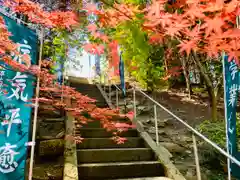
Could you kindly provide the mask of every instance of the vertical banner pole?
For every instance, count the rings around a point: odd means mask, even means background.
[[[227,89],[226,86],[225,71],[225,54],[226,56],[225,52],[222,52],[222,61],[223,71],[222,69],[223,73],[223,77],[224,93],[224,99],[225,115],[225,121],[226,137],[226,142],[227,152],[229,155],[230,150],[229,152],[229,144],[228,129],[228,124],[227,109],[226,94]],[[227,158],[228,175],[228,180],[231,180],[231,175],[230,160],[231,159]]]
[[[39,102],[39,97],[40,81],[40,77],[39,75],[37,79],[36,94],[35,102],[34,109],[35,107],[34,112],[33,126],[32,139],[32,143],[33,143],[31,147],[30,166],[29,169],[29,180],[32,180],[33,163],[34,161],[35,144],[36,135],[37,123],[38,110]],[[42,28],[41,33],[40,40],[40,44],[39,61],[39,70],[41,70],[42,57],[43,45],[44,28]]]
[[[138,117],[137,116],[136,103],[136,94],[135,85],[133,88],[133,104],[134,108],[133,106],[134,110],[134,118]],[[125,113],[126,113],[126,112],[125,111]]]
[[[154,106],[154,118],[155,124],[156,138],[156,144],[159,145],[159,140],[158,127],[157,114],[157,107],[155,103]]]

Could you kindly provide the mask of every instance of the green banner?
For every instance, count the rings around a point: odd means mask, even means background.
[[[27,152],[27,148],[29,140],[29,132],[31,125],[31,108],[32,107],[28,106],[29,100],[31,100],[34,94],[34,84],[35,78],[31,75],[26,73],[16,72],[9,67],[1,61],[0,62],[1,66],[5,66],[6,68],[0,69],[0,116],[1,120],[0,125],[0,180],[24,180],[25,176]],[[12,35],[10,38],[12,41],[18,44],[18,51],[22,54],[26,54],[30,55],[31,59],[31,65],[36,64],[37,60],[37,50],[38,46],[37,43],[38,41],[36,33],[25,26],[17,23],[13,20],[1,14],[0,14],[4,19],[8,30]],[[18,55],[12,54],[13,59],[18,62],[23,63],[21,58]]]
[[[227,128],[228,145],[229,153],[234,157],[239,160],[240,160],[240,158],[237,145],[236,122],[236,114],[237,104],[239,89],[239,70],[237,64],[233,61],[229,62],[228,60],[228,56],[224,56],[224,73],[225,85],[224,83],[225,89],[225,108]],[[230,165],[232,175],[238,178],[240,178],[240,167],[238,167],[235,163],[231,162]]]

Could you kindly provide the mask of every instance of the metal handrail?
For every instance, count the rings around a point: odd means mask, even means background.
[[[116,87],[117,90],[121,91],[121,90],[116,84],[112,84]]]
[[[221,148],[215,143],[210,140],[202,134],[189,125],[180,118],[173,113],[162,105],[152,98],[142,91],[138,89],[135,88],[133,89],[138,91],[154,103],[161,108],[174,117],[185,126],[189,129],[195,134],[201,138],[216,149],[222,154],[233,161],[235,163],[240,167],[240,161],[239,161],[235,158],[229,154]]]
[[[229,159],[240,167],[240,161],[239,161],[234,157],[228,153],[223,149],[199,132],[176,115],[162,105],[151,97],[146,94],[146,93],[139,89],[134,86],[133,87],[133,93],[134,115],[136,119],[136,91],[140,92],[140,93],[146,97],[151,101],[154,103],[154,114],[155,120],[156,138],[156,144],[159,144],[158,130],[157,117],[157,113],[156,108],[157,106],[161,108],[169,114],[175,118],[186,127],[193,133],[193,142],[195,141],[195,143],[193,143],[194,148],[195,159],[196,163],[196,168],[198,176],[198,180],[200,180],[201,179],[200,174],[199,159],[198,161],[197,148],[196,141],[194,135],[195,134],[196,135],[209,144],[213,147],[223,155]],[[116,88],[116,95],[117,109],[118,107],[118,101],[119,103],[118,96],[118,91],[122,91],[121,90],[116,84],[111,84],[115,86]],[[109,96],[111,96],[110,93]]]
[[[193,133],[193,142],[194,142],[195,139],[194,134],[201,138],[202,139],[213,147],[223,155],[236,164],[240,167],[240,161],[239,161],[234,157],[209,139],[195,129],[169,110],[162,105],[151,97],[149,96],[141,90],[133,86],[133,101],[134,115],[135,119],[137,115],[136,112],[136,91],[140,92],[140,93],[146,97],[151,101],[154,103],[154,114],[155,120],[156,138],[156,143],[158,146],[159,142],[158,132],[157,115],[156,106],[160,107],[161,108],[169,114],[175,118],[186,127]],[[196,164],[196,168],[198,176],[198,180],[201,180],[200,173],[200,169],[198,159],[197,151],[197,147],[196,143],[197,142],[193,143],[194,149],[195,158]],[[118,101],[119,103],[118,96],[118,91],[122,91],[121,90],[116,84],[111,84],[115,86],[113,87],[116,87],[116,102],[117,102],[116,106],[118,109]],[[109,94],[109,98],[111,96],[110,92]],[[105,89],[104,92],[106,93]],[[230,180],[229,177],[228,180]]]

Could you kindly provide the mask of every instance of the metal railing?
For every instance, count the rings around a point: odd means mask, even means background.
[[[192,138],[194,155],[195,159],[196,173],[198,180],[201,180],[201,172],[199,163],[198,150],[195,134],[197,136],[223,155],[228,159],[233,162],[240,167],[240,161],[239,161],[234,157],[228,153],[223,149],[209,139],[191,126],[172,112],[154,99],[141,90],[133,86],[132,93],[133,97],[132,98],[134,117],[137,118],[137,113],[136,96],[136,92],[140,93],[142,95],[153,103],[154,117],[154,122],[156,138],[156,145],[159,145],[158,120],[157,108],[160,108],[176,119],[179,122],[190,130],[192,134]],[[109,102],[113,105],[112,98],[112,87],[115,87],[115,97],[116,99],[114,107],[119,108],[119,102],[121,90],[117,85],[113,84],[111,84],[111,80],[109,79],[107,75],[104,75],[104,83],[102,84],[100,80],[100,85],[102,89],[102,92],[105,93],[105,97],[107,97]],[[108,87],[108,91],[107,93],[106,84]],[[231,178],[228,177],[228,180],[232,179]]]

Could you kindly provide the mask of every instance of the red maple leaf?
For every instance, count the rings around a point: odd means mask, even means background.
[[[239,66],[239,61],[238,57],[240,56],[240,52],[238,51],[232,51],[228,52],[228,61],[230,62],[231,61],[235,61],[237,65],[238,64]]]
[[[207,18],[206,17],[205,22],[201,27],[201,29],[205,29],[205,37],[208,37],[210,33],[214,32],[218,34],[222,34],[223,33],[222,28],[225,24],[222,18],[218,17],[214,17],[213,19],[209,18]]]
[[[166,0],[153,0],[151,5],[147,7],[144,11],[145,12],[149,13],[146,15],[152,17],[156,18],[160,18],[161,12],[162,11],[164,10],[164,4],[168,1]]]
[[[149,37],[149,43],[152,44],[156,44],[163,43],[164,36],[162,35],[164,34],[156,33],[158,34],[154,34]]]
[[[194,20],[196,19],[200,19],[205,18],[205,16],[201,10],[199,6],[193,5],[192,6],[191,5],[189,9],[187,9],[187,11],[182,15],[185,17],[189,17]]]
[[[103,34],[101,34],[100,39],[104,41],[102,42],[104,42],[108,43],[109,41],[109,40],[108,36],[107,36]]]
[[[175,27],[172,26],[164,29],[166,29],[166,34],[172,36],[170,37],[174,37],[180,35],[180,32],[181,28],[175,26]]]
[[[96,38],[100,38],[101,37],[101,33],[97,32],[92,32],[93,37]]]
[[[190,41],[186,40],[184,40],[177,46],[180,47],[180,52],[184,52],[184,50],[187,54],[188,56],[190,54],[191,50],[193,50],[197,48],[197,44],[196,40],[188,40]]]
[[[95,14],[100,14],[100,12],[97,8],[96,4],[90,3],[88,4],[87,4],[85,8],[82,9],[85,10],[86,10],[88,14],[94,13]]]
[[[201,33],[203,32],[201,32],[199,27],[201,26],[197,25],[191,30],[189,28],[185,28],[183,31],[185,35],[192,39],[192,38],[196,39],[200,39],[201,37]]]
[[[94,24],[89,24],[87,27],[88,31],[92,32],[96,32],[97,28],[98,27]]]
[[[222,11],[224,7],[224,1],[220,0],[215,0],[217,1],[214,1],[210,3],[208,3],[208,4],[204,6],[202,4],[203,9],[202,7],[202,12],[213,12]]]

